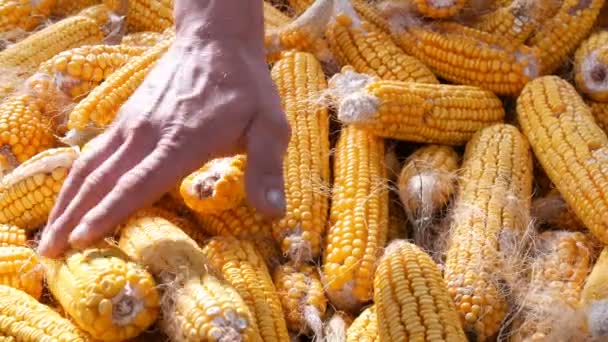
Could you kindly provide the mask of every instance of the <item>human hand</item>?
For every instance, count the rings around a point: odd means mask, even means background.
[[[282,168],[283,158],[290,136],[289,125],[283,112],[266,64],[262,47],[248,46],[241,41],[227,39],[220,41],[181,40],[175,43],[122,108],[114,123],[91,143],[93,147],[85,152],[74,164],[52,211],[40,242],[39,252],[46,257],[58,257],[70,247],[83,248],[113,234],[117,226],[138,209],[151,204],[171,188],[181,179],[210,159],[245,151],[248,156],[246,175],[246,188],[248,201],[261,213],[272,218],[283,215],[285,204]]]

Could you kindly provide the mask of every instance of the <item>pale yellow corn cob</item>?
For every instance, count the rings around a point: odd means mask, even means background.
[[[383,164],[384,154],[384,141],[366,131],[350,126],[342,128],[336,148],[334,163],[334,183],[330,214],[330,227],[327,234],[323,258],[323,281],[328,297],[334,306],[341,310],[354,311],[371,299],[373,287],[372,281],[377,261],[386,242],[388,226],[388,186],[386,178],[386,170]]]
[[[0,247],[9,246],[27,246],[27,241],[26,231],[19,227],[13,225],[7,224],[0,224]]]
[[[604,243],[608,243],[608,198],[604,190],[604,185],[608,185],[608,170],[606,166],[605,154],[608,148],[608,137],[595,122],[590,110],[570,83],[556,76],[543,76],[528,84],[517,101],[517,117],[524,133],[528,139],[540,164],[574,213],[595,236]]]
[[[159,42],[164,37],[161,33],[150,31],[145,31],[143,32],[138,32],[129,34],[124,36],[121,41],[121,45],[143,47],[149,47],[153,46]]]
[[[43,286],[43,277],[42,268],[39,262],[39,259],[34,250],[30,248],[22,246],[2,246],[0,249],[0,284],[10,286],[22,290],[38,300],[42,294]]]
[[[79,154],[76,149],[63,147],[49,150],[40,153],[21,165],[2,179],[0,197],[0,224],[11,224],[29,230],[37,228],[46,221],[58,194],[71,166]]]
[[[20,29],[28,31],[35,29],[40,24],[50,15],[52,9],[55,5],[56,0],[43,0],[39,1],[25,0],[2,0],[0,3],[0,32],[4,32],[16,29]]]
[[[596,101],[608,102],[608,31],[599,31],[594,33],[577,48],[574,62],[576,87],[582,93]]]
[[[344,68],[343,72],[330,79],[330,88],[337,94],[338,108],[338,119],[344,124],[355,125],[382,137],[417,142],[457,145],[465,144],[475,132],[482,128],[503,121],[505,114],[502,102],[492,92],[471,86],[436,84],[380,80],[366,75],[353,72],[351,68]]]
[[[499,124],[480,130],[467,145],[462,167],[463,171],[460,181],[460,187],[453,209],[444,275],[449,291],[467,331],[476,335],[478,340],[486,340],[497,332],[508,308],[504,294],[500,292],[499,283],[501,276],[500,271],[499,238],[504,231],[522,233],[528,225],[532,184],[532,157],[528,143],[525,138],[515,127],[505,124]]]
[[[97,248],[89,248],[82,251],[68,251],[64,260],[43,258],[41,261],[44,267],[46,281],[51,292],[75,323],[94,338],[103,341],[123,341],[138,335],[154,323],[160,310],[159,296],[154,279],[144,268],[133,262],[121,251],[116,247],[105,244]]]
[[[375,311],[375,307],[372,305],[361,312],[347,330],[347,335],[346,342],[379,342],[379,336],[377,316]]]

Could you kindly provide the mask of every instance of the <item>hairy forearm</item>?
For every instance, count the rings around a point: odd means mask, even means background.
[[[263,44],[263,4],[261,0],[175,0],[175,7],[174,11],[177,37],[194,38],[205,40],[220,40],[227,39],[241,41],[245,44]]]

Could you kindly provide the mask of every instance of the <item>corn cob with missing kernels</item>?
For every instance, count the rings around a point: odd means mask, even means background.
[[[327,85],[321,66],[312,54],[295,52],[286,55],[273,66],[271,74],[281,96],[283,109],[291,126],[292,135],[284,161],[283,170],[285,177],[286,207],[286,216],[273,225],[273,235],[280,244],[283,252],[296,262],[309,261],[319,256],[321,251],[321,239],[325,231],[328,212],[329,162],[329,118],[327,108],[318,102]]]
[[[379,262],[374,279],[374,306],[377,317],[379,336],[379,340],[389,342],[423,340],[467,341],[453,303],[448,293],[448,289],[437,264],[423,251],[419,247],[404,240],[397,240],[388,246],[384,255]],[[401,311],[411,313],[407,317],[400,315]]]
[[[12,224],[25,229],[32,230],[40,226],[46,221],[69,170],[79,154],[76,149],[63,147],[45,151],[31,158],[2,179],[2,186],[0,194],[0,224]]]
[[[334,76],[330,81],[330,87],[337,95],[338,109],[337,118],[344,124],[354,125],[382,137],[415,142],[456,145],[464,144],[480,129],[503,121],[505,114],[502,103],[498,97],[491,92],[470,86],[391,81],[380,80],[366,75],[353,72],[351,68],[344,68],[341,74]]]
[[[56,0],[43,0],[39,1],[21,0],[2,0],[0,3],[0,32],[5,32],[16,29],[21,29],[26,31],[30,31],[34,29],[46,19],[51,14],[51,10],[55,5]]]
[[[582,93],[596,101],[604,102],[608,102],[608,31],[599,31],[594,33],[587,39],[580,44],[576,51],[574,63],[576,88]]]
[[[531,213],[536,220],[537,224],[548,226],[549,228],[573,231],[585,231],[585,226],[567,204],[561,195],[557,190],[553,189],[549,193],[542,197],[536,199],[532,202]]]
[[[63,317],[51,308],[39,302],[34,298],[22,291],[5,285],[0,285],[0,336],[13,337],[15,342],[63,341],[78,342],[87,342],[92,339],[74,325],[70,320]]]
[[[280,298],[264,259],[257,250],[254,243],[232,237],[213,237],[202,249],[211,269],[221,275],[239,294],[248,306],[254,318],[253,323],[257,328],[263,341],[287,341],[289,337]]]
[[[511,341],[540,341],[547,340],[552,334],[552,330],[559,330],[560,325],[573,325],[566,320],[576,319],[574,312],[580,308],[582,289],[592,264],[594,251],[591,239],[582,232],[548,231],[539,236],[535,241],[535,255],[532,259],[530,281],[522,298],[518,298],[521,303],[522,307],[515,321],[516,325]],[[575,329],[559,332],[560,339],[571,340],[580,340],[575,335],[584,328],[580,326]],[[568,339],[567,334],[573,334]]]
[[[134,260],[146,266],[166,287],[163,296],[166,305],[162,305],[163,315],[161,326],[166,334],[172,339],[188,342],[195,342],[203,340],[213,340],[220,341],[231,338],[246,341],[262,341],[254,321],[253,314],[236,290],[207,272],[206,258],[201,248],[183,231],[173,223],[152,211],[142,210],[133,215],[121,228],[119,247]]]
[[[517,101],[517,113],[518,121],[529,141],[540,164],[565,200],[585,226],[602,242],[608,243],[608,199],[603,190],[608,184],[608,171],[605,156],[608,145],[608,137],[594,121],[592,113],[571,84],[556,76],[543,76],[528,84]]]
[[[448,290],[455,303],[466,331],[474,335],[478,341],[486,340],[498,332],[500,325],[508,310],[507,302],[499,287],[500,277],[504,276],[498,271],[502,261],[499,252],[499,239],[503,233],[521,234],[528,225],[532,184],[532,157],[528,143],[525,138],[515,127],[503,123],[480,130],[467,145],[462,166],[463,171],[460,181],[460,189],[454,204],[444,274],[448,286]]]
[[[123,341],[138,335],[154,323],[159,313],[159,296],[154,279],[144,268],[129,260],[127,256],[117,248],[104,243],[98,247],[86,249],[82,251],[68,251],[64,260],[43,258],[41,262],[44,267],[45,278],[51,292],[66,312],[80,328],[89,333],[93,338],[103,341]]]
[[[374,306],[372,305],[361,312],[357,318],[353,322],[348,329],[346,335],[347,335],[346,342],[379,342],[378,321]]]
[[[350,126],[345,126],[341,131],[336,147],[334,165],[334,182],[330,213],[330,226],[327,233],[323,258],[322,279],[328,297],[334,306],[341,310],[355,311],[372,299],[372,281],[377,261],[386,242],[388,226],[388,186],[386,178],[386,170],[383,164],[384,156],[384,141],[366,131]]]
[[[341,65],[351,65],[356,71],[388,80],[413,81],[424,83],[440,83],[427,67],[417,59],[407,55],[401,48],[396,45],[390,36],[387,22],[369,5],[361,1],[355,1],[352,5],[348,2],[342,0],[341,6],[336,8],[337,14],[336,19],[331,21],[326,33],[331,51]]]

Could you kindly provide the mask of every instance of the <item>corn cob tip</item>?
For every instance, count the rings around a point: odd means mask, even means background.
[[[335,75],[328,81],[329,90],[330,94],[335,98],[338,103],[338,119],[345,124],[365,121],[371,119],[375,114],[379,106],[379,99],[360,90],[376,79],[366,74],[355,72],[351,67],[345,67],[340,74]]]
[[[70,146],[82,146],[101,133],[104,129],[91,125],[83,129],[74,129],[68,130],[64,136],[59,138],[58,140],[63,143]]]
[[[584,88],[584,92],[593,97],[593,94],[600,93],[604,93],[608,92],[608,65],[602,62],[598,57],[599,51],[595,50],[585,57],[580,65],[581,79]],[[608,50],[608,46],[604,49]]]

